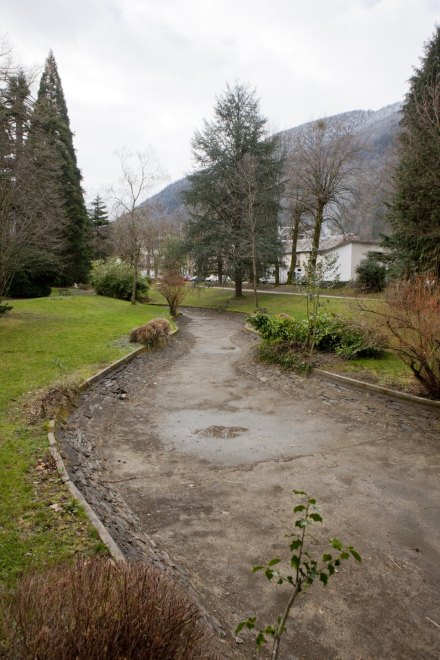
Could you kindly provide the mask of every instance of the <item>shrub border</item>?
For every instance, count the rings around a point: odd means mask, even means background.
[[[107,547],[111,556],[115,561],[122,562],[127,562],[126,557],[96,513],[84,496],[71,480],[67,469],[63,459],[59,451],[55,432],[56,424],[56,419],[50,419],[48,422],[48,439],[50,452],[55,461],[57,469],[63,481],[69,489],[72,495],[84,509],[89,520],[98,533],[101,540]],[[87,379],[78,386],[78,391],[81,392],[86,390],[105,376],[130,362],[141,353],[151,349],[141,346],[133,351],[107,366]],[[179,329],[176,327],[168,334],[171,336],[177,333]]]
[[[421,397],[407,393],[366,382],[324,370],[315,368],[311,374],[319,377],[323,380],[328,380],[345,386],[367,391],[400,401],[406,401],[413,404],[433,410],[440,410],[440,401],[430,399]],[[259,332],[249,324],[245,323],[245,329],[259,336]]]

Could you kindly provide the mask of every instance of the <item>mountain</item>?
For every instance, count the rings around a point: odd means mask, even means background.
[[[363,147],[359,159],[359,198],[349,208],[341,222],[345,233],[353,233],[364,239],[378,239],[382,233],[386,232],[386,225],[384,201],[390,193],[390,173],[394,166],[394,146],[399,130],[402,103],[398,102],[384,107],[376,111],[370,110],[355,110],[324,118],[331,128],[349,130],[358,138]],[[157,217],[163,217],[180,224],[189,215],[180,195],[189,185],[187,178],[182,178],[165,187],[162,191],[143,202],[142,206],[147,205],[154,209]],[[288,144],[291,139],[305,130],[313,121],[279,132],[280,137]],[[334,232],[340,233],[341,227],[339,226]]]

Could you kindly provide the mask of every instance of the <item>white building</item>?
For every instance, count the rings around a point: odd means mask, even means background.
[[[334,268],[325,279],[346,282],[356,279],[355,269],[370,251],[383,252],[384,248],[375,241],[364,241],[353,235],[336,235],[334,236],[321,237],[318,253],[318,262],[327,256],[336,262]],[[297,246],[295,276],[299,279],[305,276],[308,262],[310,255],[312,242],[311,238],[299,239]],[[280,269],[280,283],[286,282],[288,269],[291,261],[291,247],[286,243],[287,250],[284,256],[284,261],[287,267]]]

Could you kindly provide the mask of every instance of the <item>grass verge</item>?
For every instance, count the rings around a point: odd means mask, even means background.
[[[39,421],[30,422],[23,403],[36,390],[52,386],[58,381],[80,381],[106,365],[131,351],[133,347],[128,342],[128,333],[132,328],[165,313],[162,309],[145,305],[133,306],[126,302],[95,296],[55,296],[43,299],[12,301],[14,310],[0,319],[1,382],[0,387],[0,545],[0,582],[12,586],[19,575],[31,567],[47,566],[78,554],[91,555],[104,549],[83,511],[75,502],[59,477],[49,453],[45,423]]]

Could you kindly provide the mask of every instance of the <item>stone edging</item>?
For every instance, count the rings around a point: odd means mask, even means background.
[[[440,401],[428,399],[407,393],[351,378],[338,374],[319,369],[314,369],[314,374],[327,380],[340,384],[368,391],[411,403],[420,406],[440,411]]]
[[[113,559],[117,561],[126,562],[124,554],[109,533],[97,515],[82,494],[71,480],[69,476],[63,460],[58,450],[55,434],[55,420],[49,420],[48,438],[50,447],[50,451],[56,463],[56,466],[62,479],[69,489],[72,495],[80,504],[84,509],[90,521],[97,531],[102,541],[107,547]]]
[[[55,432],[55,420],[51,419],[48,423],[48,438],[50,451],[55,461],[58,470],[63,481],[69,489],[72,495],[84,509],[91,523],[97,531],[102,541],[107,547],[113,559],[117,561],[125,562],[126,559],[124,554],[96,513],[79,490],[71,480],[64,462],[59,452]],[[138,355],[146,351],[146,347],[139,347],[127,355],[114,362],[87,379],[79,385],[78,390],[83,391],[105,376],[130,362]],[[171,331],[169,337],[178,332],[178,326]]]
[[[312,374],[324,379],[349,387],[355,388],[386,396],[393,399],[410,403],[433,410],[440,410],[440,401],[428,399],[407,393],[351,378],[338,374],[315,368]],[[250,324],[245,324],[245,328],[249,331],[260,336],[258,332]]]

